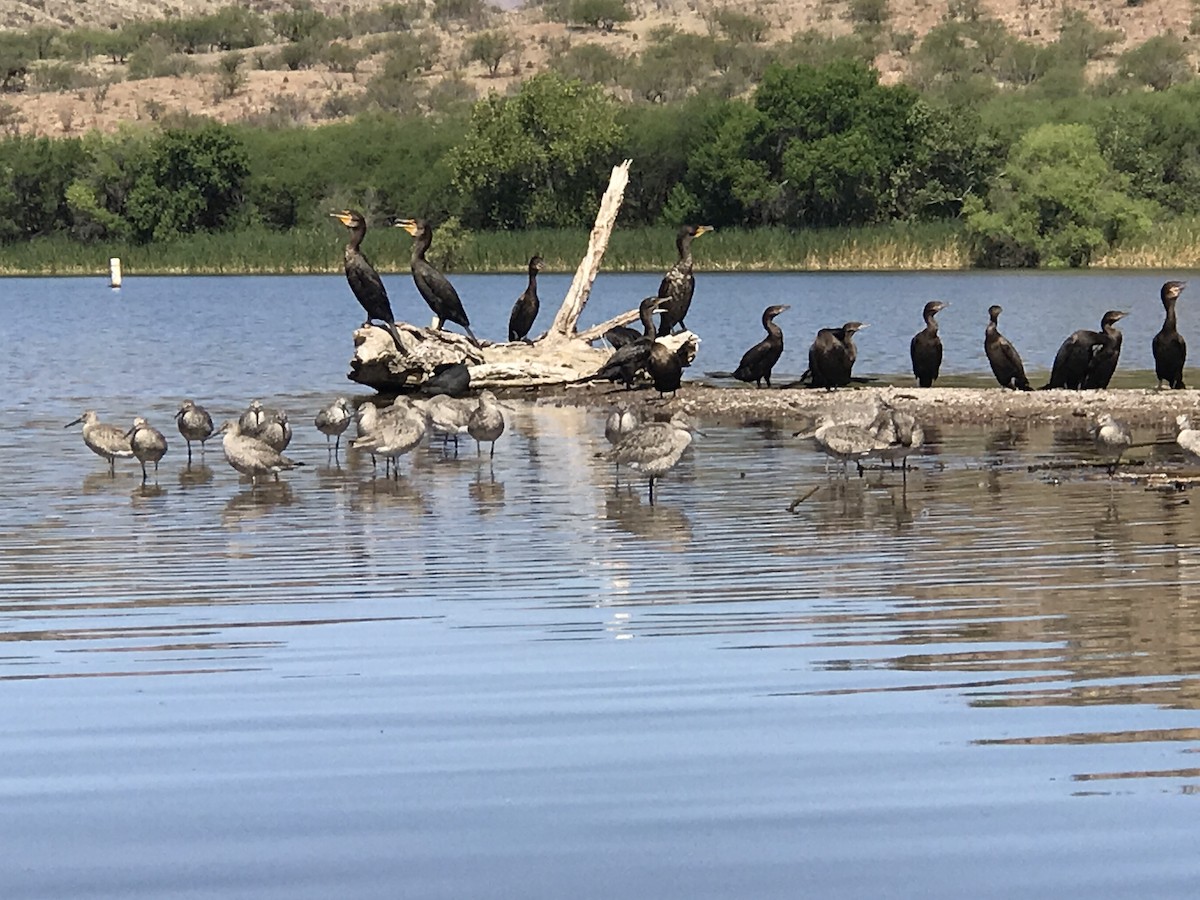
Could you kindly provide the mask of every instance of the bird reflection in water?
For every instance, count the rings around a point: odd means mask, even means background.
[[[368,512],[386,508],[405,508],[416,515],[428,515],[431,510],[425,494],[420,491],[412,478],[384,479],[372,479],[360,483],[351,507],[358,511]]]
[[[223,509],[222,520],[225,525],[254,519],[269,515],[276,507],[289,506],[295,502],[293,490],[286,481],[275,482],[271,481],[258,484],[240,491],[232,496]]]
[[[503,482],[495,480],[494,474],[489,465],[489,477],[485,480],[482,475],[482,466],[477,470],[475,479],[468,486],[468,494],[470,498],[476,505],[481,514],[488,514],[502,509],[505,502],[505,486]]]
[[[131,494],[131,502],[134,507],[142,506],[153,500],[165,497],[167,493],[166,489],[155,483],[146,482],[139,485]]]
[[[91,472],[82,480],[81,491],[83,495],[106,493],[112,491],[113,487],[125,479],[124,472],[119,478],[115,473],[111,473],[107,468],[102,471]]]
[[[689,517],[681,510],[670,505],[654,505],[642,501],[640,491],[636,493],[613,490],[605,495],[605,518],[621,530],[635,536],[662,542],[674,549],[683,550],[692,542],[692,526]]]
[[[178,478],[180,486],[186,488],[209,484],[213,481],[214,473],[211,467],[203,463],[196,464],[194,463],[179,471]]]

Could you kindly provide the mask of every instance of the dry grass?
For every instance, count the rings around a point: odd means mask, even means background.
[[[213,57],[194,57],[201,74],[124,82],[124,67],[97,60],[91,73],[99,79],[116,81],[101,98],[92,90],[4,95],[3,100],[16,108],[5,129],[42,135],[114,130],[124,123],[175,111],[202,115],[226,122],[260,119],[275,109],[299,124],[309,124],[326,99],[337,93],[353,95],[361,92],[375,65],[368,59],[357,75],[336,74],[322,69],[302,71],[249,71],[247,84],[230,99],[214,100]],[[519,66],[504,65],[498,77],[489,78],[478,62],[465,70],[466,77],[481,94],[493,89],[501,91],[545,67],[551,44],[595,42],[626,54],[637,53],[654,28],[668,25],[698,33],[707,32],[712,12],[726,5],[761,14],[771,23],[767,41],[787,40],[798,31],[814,29],[831,36],[850,32],[845,3],[832,0],[755,0],[751,3],[713,0],[629,0],[637,18],[611,34],[583,32],[545,21],[538,9],[496,9],[494,26],[511,31],[521,43]],[[1123,0],[1017,0],[978,0],[982,11],[1003,21],[1012,33],[1034,40],[1053,39],[1063,6],[1080,9],[1099,25],[1120,29],[1125,37],[1117,52],[1168,30],[1186,36],[1192,15],[1190,0],[1162,0],[1131,7]],[[0,0],[0,25],[21,29],[36,25],[95,26],[166,15],[193,15],[225,6],[230,0],[66,0]],[[891,0],[893,30],[923,34],[944,18],[950,0]],[[443,65],[423,77],[435,83],[457,68],[461,50],[470,33],[459,25],[440,30]],[[908,62],[892,51],[874,60],[886,82],[902,79]],[[316,0],[314,6],[328,13],[379,6],[379,0]],[[256,0],[251,8],[267,14],[287,6],[284,0]]]

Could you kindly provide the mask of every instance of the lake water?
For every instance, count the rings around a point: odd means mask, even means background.
[[[423,447],[390,484],[353,454],[335,466],[310,420],[317,407],[343,391],[358,307],[340,278],[133,279],[118,295],[94,279],[0,281],[6,352],[0,432],[0,754],[0,880],[5,898],[649,897],[1189,897],[1195,895],[1200,683],[1200,525],[1186,494],[1154,492],[1073,469],[1028,469],[1094,458],[1077,430],[934,428],[905,489],[890,470],[843,480],[783,422],[740,429],[710,422],[649,507],[641,481],[616,489],[603,450],[602,412],[519,404],[490,464],[464,445],[458,457]],[[689,324],[705,338],[699,367],[727,369],[756,337],[762,305],[793,301],[790,329],[807,334],[825,306],[874,323],[861,341],[863,372],[903,372],[924,299],[951,298],[942,316],[948,371],[971,374],[990,302],[1006,306],[1002,327],[1029,358],[1050,358],[1061,337],[1112,307],[1134,309],[1125,329],[1131,372],[1149,367],[1148,339],[1158,326],[1157,287],[1167,275],[805,275],[705,277]],[[290,410],[297,434],[289,453],[310,464],[254,491],[224,463],[217,443],[189,469],[170,417],[186,395],[227,416],[255,397]],[[120,462],[114,478],[66,424],[88,406],[120,424],[145,414],[172,442],[155,481],[143,487],[136,463]],[[481,337],[499,333],[520,277],[460,279]],[[602,276],[588,321],[629,306],[658,276]],[[417,304],[394,276],[393,303],[402,317]],[[566,280],[545,279],[543,295],[557,299]],[[798,341],[782,368],[803,368]]]

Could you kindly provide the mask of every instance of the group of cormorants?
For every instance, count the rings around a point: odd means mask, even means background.
[[[1046,389],[1107,389],[1118,365],[1123,335],[1115,324],[1128,313],[1117,310],[1105,311],[1098,331],[1081,329],[1071,334],[1058,349]],[[858,353],[853,336],[867,325],[849,321],[839,328],[821,328],[809,349],[808,366],[799,383],[829,389],[848,385],[857,380],[851,372]],[[1186,283],[1170,280],[1162,285],[1160,295],[1165,314],[1164,325],[1151,341],[1158,382],[1175,389],[1184,389],[1183,370],[1186,359],[1186,342],[1177,329],[1175,304]],[[1019,353],[1010,341],[999,332],[998,320],[1003,308],[996,304],[989,308],[989,321],[984,332],[984,350],[999,385],[1013,390],[1032,390]],[[913,373],[920,387],[930,387],[938,377],[944,352],[935,316],[949,305],[940,301],[929,301],[922,310],[925,327],[911,338],[910,353]],[[765,339],[747,351],[733,377],[770,386],[770,375],[783,350],[783,334],[772,319],[787,307],[771,306],[764,311],[763,324],[768,333]]]
[[[330,214],[351,231],[344,253],[345,273],[352,292],[367,313],[365,328],[376,322],[390,333],[398,350],[403,349],[386,289],[380,276],[360,249],[367,230],[366,218],[353,208]],[[418,218],[394,218],[391,224],[408,232],[414,238],[410,267],[416,288],[436,317],[435,327],[440,330],[447,321],[461,326],[473,343],[478,343],[470,327],[469,318],[455,289],[448,279],[425,258],[432,243],[433,228],[426,220]],[[536,314],[537,306],[534,260],[530,260],[530,289],[533,293],[531,305],[523,294],[517,305],[525,301],[524,309],[532,308],[529,325]],[[535,257],[538,270],[541,264],[540,257]]]
[[[695,341],[669,341],[678,328],[684,334],[695,287],[692,241],[715,229],[707,225],[684,225],[676,235],[677,260],[665,274],[656,293],[639,304],[640,331],[619,325],[604,334],[615,352],[596,372],[576,383],[607,379],[630,387],[645,372],[661,395],[675,392],[695,350]],[[1109,386],[1121,354],[1122,334],[1115,324],[1128,313],[1112,309],[1103,314],[1098,332],[1083,328],[1068,336],[1057,352],[1046,388],[1101,389]],[[436,316],[435,328],[441,329],[446,321],[462,326],[471,341],[478,344],[459,296],[447,278],[425,258],[433,237],[432,225],[420,218],[395,218],[390,221],[414,237],[410,267],[417,290]],[[364,327],[375,323],[388,330],[398,348],[403,350],[384,283],[360,249],[367,226],[362,213],[349,209],[331,214],[351,231],[344,253],[347,282],[368,316]],[[858,354],[853,335],[868,325],[853,320],[835,328],[820,328],[808,351],[808,367],[797,383],[832,390],[857,381],[852,370]],[[1151,343],[1158,381],[1176,389],[1182,388],[1187,344],[1177,330],[1175,304],[1186,283],[1168,280],[1160,291],[1166,319]],[[744,354],[731,377],[771,388],[771,375],[784,350],[783,331],[774,320],[790,306],[772,304],[763,311],[762,323],[767,335]],[[943,353],[936,315],[949,305],[937,300],[926,303],[923,312],[924,328],[910,340],[911,369],[920,387],[931,387],[939,376]],[[984,335],[985,354],[999,385],[1014,390],[1032,389],[1017,349],[997,330],[1001,306],[992,305]],[[544,261],[536,254],[528,262],[528,286],[514,304],[508,325],[508,341],[526,340],[540,309],[536,281]]]

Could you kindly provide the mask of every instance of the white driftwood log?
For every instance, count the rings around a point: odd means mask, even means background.
[[[628,180],[629,159],[615,167],[602,199],[586,252],[549,330],[531,343],[484,343],[478,348],[460,334],[396,322],[404,352],[397,351],[388,333],[379,327],[358,328],[354,333],[355,351],[348,379],[384,391],[415,388],[441,363],[466,362],[470,369],[472,387],[511,387],[557,385],[573,381],[595,372],[607,359],[611,351],[592,347],[590,342],[599,339],[607,329],[638,319],[636,308],[580,332],[576,329],[598,272],[618,214]]]

